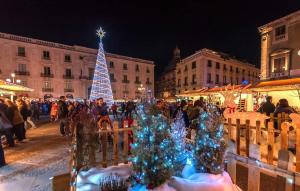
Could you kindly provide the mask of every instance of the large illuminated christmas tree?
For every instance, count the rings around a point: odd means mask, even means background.
[[[113,104],[113,98],[111,85],[106,61],[105,56],[102,40],[103,36],[104,38],[105,33],[101,27],[99,28],[101,29],[97,30],[97,35],[99,36],[100,40],[98,53],[96,63],[93,80],[91,92],[89,100],[95,100],[98,98],[103,98],[109,107]]]

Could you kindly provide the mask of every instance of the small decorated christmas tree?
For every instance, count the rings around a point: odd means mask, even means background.
[[[196,170],[205,173],[219,174],[223,172],[223,162],[226,146],[225,141],[223,137],[223,128],[222,119],[220,114],[216,106],[212,105],[208,105],[206,111],[201,111],[199,118],[199,124],[195,140],[194,155],[194,163]]]
[[[186,161],[188,157],[188,151],[186,148],[185,137],[186,139],[186,129],[184,120],[183,115],[181,111],[180,110],[171,126],[171,131],[172,137],[175,143],[175,148],[176,152],[173,154],[175,154],[174,163],[176,175],[180,175],[183,168],[186,163]]]
[[[133,178],[133,185],[137,184],[146,185],[147,189],[152,189],[159,186],[163,184],[174,175],[174,154],[176,151],[175,147],[175,143],[171,136],[170,127],[167,121],[161,114],[156,115],[148,115],[148,108],[143,105],[139,105],[137,108],[137,115],[138,127],[134,127],[134,138],[135,142],[132,146],[132,158],[130,159],[132,163],[134,173]]]

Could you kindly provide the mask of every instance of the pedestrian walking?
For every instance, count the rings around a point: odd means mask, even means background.
[[[67,134],[68,130],[68,124],[69,126],[68,119],[68,107],[67,105],[65,96],[61,96],[59,101],[58,102],[58,118],[60,122],[60,132],[62,136],[65,136]]]

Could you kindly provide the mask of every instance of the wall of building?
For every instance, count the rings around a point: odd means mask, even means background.
[[[182,60],[181,62],[177,64],[176,71],[176,80],[177,94],[183,93],[184,91],[195,90],[200,89],[206,87],[210,87],[221,86],[229,84],[242,84],[246,80],[250,83],[256,83],[259,79],[259,69],[249,63],[245,63],[238,60],[227,57],[222,56],[217,52],[210,50],[206,49],[202,49],[196,53]],[[208,74],[211,74],[211,80],[208,79]],[[185,78],[187,78],[187,84],[185,84]],[[217,81],[217,74],[219,77],[219,81]],[[193,63],[197,66],[193,68]],[[193,84],[193,74],[195,79]],[[210,61],[211,66],[207,65]],[[232,72],[230,71],[230,67],[232,67]],[[224,69],[224,65],[226,65],[226,69]],[[226,76],[226,80],[225,82],[224,76]],[[238,67],[238,72],[235,71]],[[219,68],[216,66],[219,65]],[[179,84],[178,79],[180,82]]]
[[[22,84],[35,90],[34,92],[28,93],[30,97],[43,98],[46,94],[50,94],[54,97],[70,94],[75,98],[88,98],[88,90],[91,86],[92,82],[92,76],[89,71],[95,67],[97,50],[79,46],[71,46],[50,42],[44,41],[2,33],[0,33],[0,79],[10,78],[10,73],[16,73],[16,79],[20,79]],[[136,91],[140,84],[134,83],[138,75],[141,83],[150,94],[154,94],[154,63],[151,61],[118,55],[114,54],[106,53],[106,59],[108,64],[108,68],[110,73],[114,74],[115,81],[111,81],[115,99],[134,99],[142,94]],[[44,67],[50,67],[52,76],[48,77],[40,77],[44,71]],[[50,59],[43,59],[43,51],[49,51]],[[71,79],[66,79],[66,69],[71,69]],[[19,54],[19,47],[25,48],[25,54]],[[128,83],[123,83],[123,76],[127,74]],[[65,55],[69,55],[72,61],[65,61]],[[123,64],[127,64],[127,70],[123,70]],[[109,67],[110,62],[114,62],[114,67]],[[46,82],[50,83],[49,88],[45,88]],[[136,65],[139,65],[139,71],[136,71]],[[21,64],[26,65],[25,71],[23,66],[18,66]]]
[[[259,28],[261,35],[261,76],[262,80],[267,79],[275,79],[279,77],[285,77],[300,76],[300,45],[300,11],[291,14],[284,17],[271,22]],[[274,59],[281,57],[285,57],[285,61],[286,65],[283,71],[274,71]],[[285,34],[276,36],[276,31],[281,26],[285,26]]]

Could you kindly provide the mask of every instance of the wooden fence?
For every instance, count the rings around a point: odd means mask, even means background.
[[[289,132],[290,132],[289,128],[290,124],[288,123],[290,120],[288,114],[282,113],[275,117],[272,114],[269,119],[265,121],[256,121],[256,126],[250,126],[250,120],[248,120],[242,125],[240,119],[236,119],[235,123],[233,123],[232,119],[228,119],[226,124],[228,131],[228,136],[229,140],[235,140],[235,153],[239,155],[243,155],[250,158],[250,143],[251,145],[250,138],[251,131],[256,133],[252,134],[252,140],[256,140],[251,144],[256,144],[261,149],[263,145],[266,149],[267,147],[267,153],[266,162],[269,164],[274,165],[279,161],[275,161],[274,157],[275,147],[275,135],[280,137],[280,149],[288,151]],[[295,132],[296,136],[295,137],[296,152],[295,159],[296,160],[295,167],[295,172],[300,172],[300,126],[293,125]],[[265,132],[267,135],[266,146],[262,142],[262,132]],[[241,140],[244,135],[244,151],[242,154],[241,144]],[[240,133],[243,131],[245,133]],[[277,127],[277,129],[274,128]],[[243,136],[240,135],[243,134]],[[251,119],[252,120],[256,119]]]

